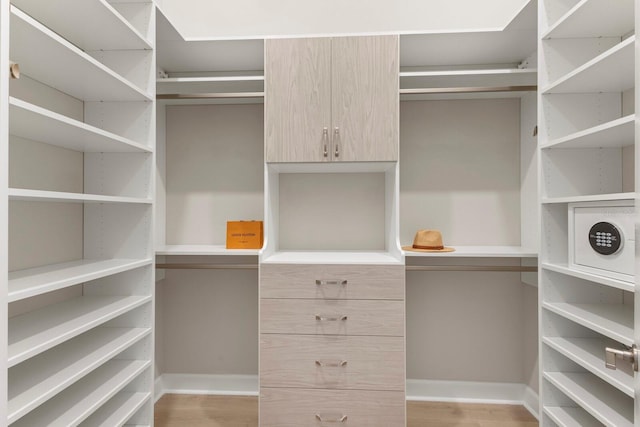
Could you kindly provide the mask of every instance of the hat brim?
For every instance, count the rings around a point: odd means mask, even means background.
[[[406,251],[421,252],[451,252],[455,251],[455,248],[449,247],[445,247],[442,249],[421,249],[413,248],[413,246],[402,246],[402,250]]]

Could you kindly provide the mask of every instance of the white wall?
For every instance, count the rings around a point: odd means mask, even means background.
[[[528,0],[408,0],[404,1],[386,0],[334,0],[314,1],[282,0],[242,0],[213,2],[209,0],[162,0],[162,9],[185,38],[248,38],[260,36],[301,35],[335,33],[402,32],[424,32],[435,31],[491,29],[504,27]]]

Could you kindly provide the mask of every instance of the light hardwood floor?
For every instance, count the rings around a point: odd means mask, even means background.
[[[258,427],[258,397],[240,397],[167,394],[155,404],[155,427]],[[425,402],[408,402],[407,407],[407,427],[538,427],[538,421],[522,406]]]

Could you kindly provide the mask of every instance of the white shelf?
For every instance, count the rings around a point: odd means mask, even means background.
[[[261,249],[226,249],[225,245],[165,245],[156,249],[156,255],[191,255],[195,256],[200,255],[217,255],[227,256],[258,255]]]
[[[565,303],[556,303],[544,302],[543,307],[548,310],[595,331],[601,334],[628,346],[633,346],[633,308],[629,306],[620,304],[587,304]]]
[[[118,394],[79,425],[82,427],[104,427],[123,426],[151,397],[151,393],[136,392],[136,393],[123,391]]]
[[[264,75],[241,75],[239,76],[223,76],[201,77],[187,77],[159,78],[156,82],[157,94],[188,94],[211,93],[264,92]]]
[[[547,345],[573,361],[577,363],[600,378],[632,398],[634,397],[634,393],[633,376],[620,370],[613,370],[605,368],[605,349],[608,344],[606,340],[599,338],[576,338],[554,337],[544,337],[543,342]]]
[[[152,97],[84,52],[15,7],[11,6],[11,34],[10,47],[12,60],[20,64],[21,72],[30,77],[83,101],[152,101]]]
[[[603,425],[596,420],[584,410],[578,407],[553,407],[545,406],[543,409],[544,413],[548,415],[553,421],[561,427],[600,427]]]
[[[52,397],[76,382],[152,332],[149,328],[96,328],[89,332],[64,343],[9,370],[9,383],[8,422],[12,423]]]
[[[612,193],[608,194],[589,195],[581,196],[574,196],[546,198],[542,198],[542,204],[551,204],[570,203],[581,202],[604,201],[631,200],[635,200],[635,193]]]
[[[529,258],[538,256],[537,251],[519,246],[461,246],[447,245],[445,246],[455,248],[455,252],[416,252],[403,250],[405,257],[480,257],[487,258],[491,257],[506,258]]]
[[[269,256],[262,260],[262,263],[281,264],[369,264],[392,265],[398,265],[403,262],[387,252],[377,251],[360,252],[354,251],[281,251]]]
[[[564,137],[549,141],[547,144],[541,145],[541,149],[558,148],[610,148],[632,146],[634,143],[634,133],[635,113],[579,132],[574,133]]]
[[[150,360],[111,360],[55,397],[11,425],[15,427],[54,426],[74,426],[79,424],[99,408],[151,365]]]
[[[635,292],[635,284],[598,275],[569,268],[568,265],[555,264],[549,263],[542,263],[542,268],[547,270],[590,281],[596,283],[630,292]]]
[[[41,309],[11,318],[8,323],[8,367],[14,366],[110,320],[152,300],[151,296],[83,296],[45,307]]]
[[[115,196],[109,196],[89,194],[36,190],[9,188],[9,200],[14,201],[60,202],[83,203],[120,203],[143,204],[152,204],[152,199]]]
[[[577,93],[621,92],[634,86],[634,54],[635,36],[632,36],[590,61],[553,83],[543,90],[543,94]]]
[[[438,88],[477,87],[529,86],[537,84],[537,73],[536,69],[522,69],[515,68],[511,69],[475,69],[453,70],[414,70],[400,71],[400,89],[417,88]]]
[[[613,427],[633,427],[634,410],[632,400],[630,399],[621,399],[619,395],[612,393],[611,387],[589,373],[577,373],[545,372],[544,377],[555,386],[570,398],[580,405],[594,417],[606,425]]]
[[[570,38],[622,36],[634,30],[634,0],[617,0],[614,6],[610,0],[581,0],[542,35],[542,39],[559,38]]]
[[[137,260],[132,259],[87,260],[81,260],[9,272],[8,283],[8,302],[11,302],[94,280],[152,264],[152,259]]]
[[[49,28],[85,51],[151,49],[152,45],[115,9],[105,0],[58,0],[54,1],[30,0],[11,0],[13,4],[40,22],[46,22]]]
[[[10,123],[9,133],[23,138],[69,149],[84,152],[151,152],[150,148],[142,144],[67,117],[15,98],[9,97],[10,109],[9,113]]]

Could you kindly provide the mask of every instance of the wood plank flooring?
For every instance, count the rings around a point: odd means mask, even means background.
[[[155,427],[258,427],[258,397],[246,397],[166,394],[155,404]],[[496,405],[429,402],[407,402],[407,427],[538,427],[538,422],[524,407],[516,405]]]

